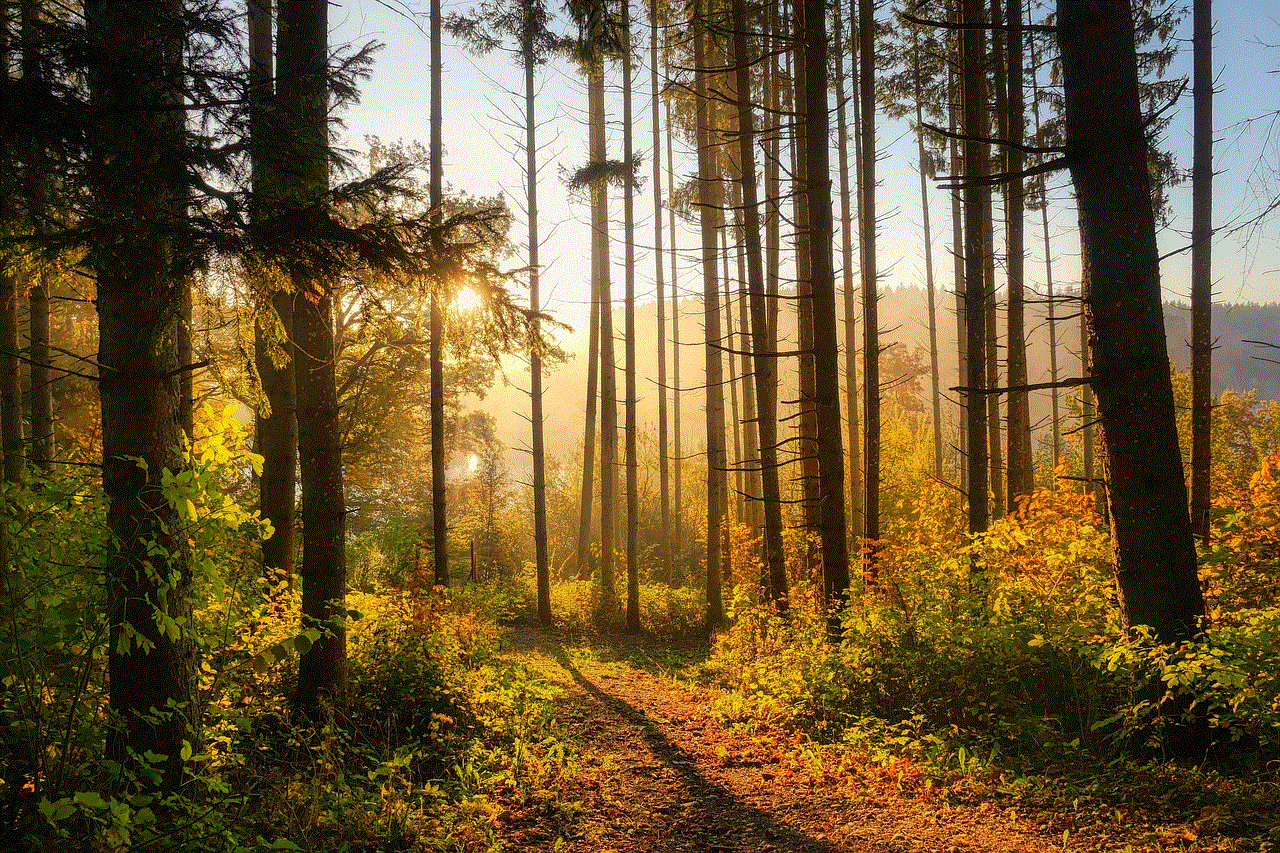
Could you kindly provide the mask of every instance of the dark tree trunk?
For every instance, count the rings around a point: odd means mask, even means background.
[[[777,363],[770,337],[760,234],[761,230],[755,163],[754,113],[748,100],[740,100],[737,106],[738,153],[740,159],[743,231],[751,321],[750,330],[753,358],[751,374],[755,390],[758,443],[754,449],[759,460],[764,522],[762,555],[766,595],[781,612],[787,608],[787,582],[782,533],[782,518],[777,449]],[[738,91],[750,93],[749,49],[747,43],[747,17],[745,0],[732,0],[733,61]]]
[[[986,55],[983,29],[984,17],[982,0],[963,0],[960,39],[963,112],[963,142],[964,176],[972,181],[963,191],[965,246],[964,257],[966,356],[966,376],[964,397],[967,417],[967,483],[969,532],[974,533],[985,531],[989,523],[989,490],[987,410],[983,392],[986,387],[987,303],[988,292],[984,275],[984,220],[990,215],[990,189],[980,183],[988,173],[989,146],[984,140],[987,126],[985,94]]]
[[[1024,283],[1025,249],[1024,240],[1025,182],[1019,177],[1006,183],[1006,228],[1008,305],[1007,310],[1007,344],[1008,384],[1012,389],[1028,385],[1024,312]],[[1007,0],[1006,20],[1009,28],[1006,39],[1007,91],[1007,107],[1005,119],[1005,135],[1010,144],[1005,147],[1005,169],[1016,176],[1024,168],[1025,156],[1018,146],[1024,143],[1025,119],[1023,88],[1023,41],[1022,0]],[[1034,472],[1029,401],[1029,391],[1011,391],[1008,398],[1007,415],[1007,506],[1016,510],[1018,496],[1030,494],[1034,489]]]
[[[301,656],[294,703],[302,712],[314,716],[323,700],[340,706],[345,702],[346,674],[345,594],[346,590],[345,509],[336,381],[331,289],[316,270],[302,268],[293,270],[296,401],[303,527],[303,554],[301,572],[303,626],[322,628],[326,633]],[[318,0],[286,0],[279,5],[278,78],[278,108],[291,135],[299,147],[289,167],[271,178],[281,182],[281,193],[291,204],[314,205],[328,189],[328,5]]]
[[[130,4],[92,0],[84,5],[87,33],[95,61],[89,80],[93,108],[93,233],[103,236],[88,250],[97,288],[104,489],[113,544],[106,566],[109,707],[120,723],[108,731],[107,757],[129,766],[148,751],[163,755],[161,788],[174,791],[184,776],[183,744],[188,742],[198,752],[195,642],[189,633],[191,576],[182,523],[161,486],[163,471],[181,468],[176,339],[180,272],[170,266],[172,253],[165,234],[182,215],[185,198],[184,129],[177,84],[182,63],[179,1]]]
[[[1204,613],[1182,469],[1162,313],[1159,269],[1144,120],[1139,101],[1133,25],[1129,3],[1122,0],[1059,0],[1058,37],[1062,52],[1068,157],[1078,200],[1084,268],[1088,271],[1084,299],[1092,364],[1091,385],[1097,396],[1118,583],[1125,626],[1149,625],[1162,643],[1192,638]]]
[[[297,423],[293,341],[293,297],[285,289],[274,289],[266,296],[275,318],[259,318],[255,324],[255,362],[268,410],[257,412],[256,425],[258,449],[264,458],[259,486],[260,511],[273,527],[273,535],[263,543],[263,563],[266,577],[275,582],[292,582],[296,560],[295,523],[297,468]],[[271,3],[267,0],[254,0],[249,4],[248,31],[250,49],[251,101],[252,216],[261,216],[266,198],[276,191],[270,180],[270,160],[274,147],[269,136],[271,124],[268,114],[274,94],[274,82]]]
[[[530,356],[531,396],[531,437],[532,445],[535,566],[539,623],[547,628],[552,624],[547,524],[542,376],[543,370],[539,343],[535,340]],[[540,337],[540,325],[537,315],[541,309],[540,300],[539,231],[537,199],[537,160],[535,94],[535,57],[530,3],[526,0],[522,45],[525,92],[526,213],[528,218],[528,249],[530,308],[533,315],[532,328],[535,339]]]
[[[628,179],[624,191],[624,296],[625,422],[624,427],[626,510],[625,554],[627,578],[627,592],[625,627],[629,633],[640,633],[639,598],[639,520],[637,422],[635,299],[635,233],[633,204],[634,182]],[[633,157],[632,146],[633,127],[632,115],[633,61],[630,29],[631,17],[629,0],[622,0],[621,14],[625,44],[623,58],[623,133],[624,163],[631,165]]]
[[[842,31],[843,16],[837,4],[832,39],[837,49],[835,82],[837,127],[837,144],[841,225],[842,286],[844,320],[844,369],[846,386],[845,399],[850,462],[848,476],[851,533],[859,541],[864,535],[863,483],[861,477],[861,433],[858,396],[857,341],[853,251],[857,218],[853,213],[851,196],[863,186],[860,155],[858,148],[861,130],[859,98],[853,98],[855,151],[855,182],[851,190],[848,151],[848,131],[846,119],[844,51],[847,40]],[[856,69],[858,52],[854,50],[852,67]],[[855,14],[855,1],[850,4],[851,15]],[[860,216],[861,198],[858,202]]]
[[[57,453],[53,411],[50,335],[50,305],[46,271],[39,268],[31,277],[28,297],[30,338],[29,346],[30,386],[31,460],[44,472],[51,472]],[[43,92],[46,87],[39,27],[39,7],[35,0],[22,0],[20,5],[21,45],[21,65],[23,77],[30,89]],[[33,145],[25,158],[25,182],[31,226],[39,234],[46,216],[49,175],[41,152]]]
[[[932,238],[927,183],[929,170],[927,164],[922,115],[919,47],[917,38],[912,50],[917,68],[914,78],[914,91],[916,122],[917,149],[920,178],[920,187],[927,296],[928,324],[930,347],[930,370],[934,449],[934,476],[941,480],[943,476],[943,452],[937,323],[937,319],[932,250]]]
[[[580,494],[579,525],[576,555],[578,579],[591,580],[593,572],[590,550],[594,501],[594,477],[596,453],[596,422],[598,398],[599,339],[600,311],[598,299],[598,268],[593,255],[591,274],[591,303],[589,311],[588,350],[588,371],[586,388],[582,478]]]
[[[842,610],[848,599],[849,567],[844,491],[844,459],[839,394],[839,356],[834,269],[831,248],[834,243],[829,155],[829,125],[826,16],[823,0],[805,0],[805,120],[808,127],[808,198],[811,256],[814,358],[816,369],[814,407],[816,411],[818,462],[821,498],[819,514],[825,596],[828,607],[828,632],[831,637],[840,635]],[[873,125],[874,103],[863,91],[864,130]],[[874,249],[864,249],[864,269],[874,269]],[[862,10],[863,27],[869,25],[872,0],[866,0]],[[874,152],[874,134],[864,137],[863,153]],[[869,176],[865,197],[873,195],[871,173],[863,172]],[[874,329],[874,309],[866,322]],[[864,64],[871,52],[863,43]],[[874,215],[862,221],[874,223]],[[864,203],[864,216],[871,209]],[[868,537],[879,533],[869,529]],[[869,480],[873,469],[868,465]]]
[[[876,576],[875,544],[880,537],[880,444],[881,434],[878,310],[878,271],[876,255],[876,218],[875,195],[876,173],[875,94],[875,37],[874,4],[869,0],[859,0],[859,149],[861,183],[859,220],[860,230],[863,312],[863,341],[864,483],[863,552],[864,574],[873,581]]]
[[[3,451],[5,480],[12,482],[20,478],[25,462],[22,408],[22,397],[19,355],[21,351],[19,340],[19,301],[16,275],[6,267],[0,269],[0,441]]]
[[[673,576],[671,551],[670,496],[670,470],[668,420],[668,396],[666,362],[665,284],[664,280],[665,262],[663,244],[662,205],[662,145],[659,109],[660,91],[658,77],[659,58],[658,47],[659,7],[655,0],[650,1],[650,59],[651,77],[652,185],[653,189],[656,326],[658,405],[659,482],[660,500],[660,534],[658,559],[662,577],[670,583]]]
[[[1211,254],[1212,246],[1212,157],[1213,131],[1212,0],[1194,0],[1194,124],[1191,292],[1192,333],[1191,338],[1191,522],[1196,535],[1207,541],[1210,530],[1211,415],[1212,411],[1211,364],[1213,347]]]
[[[678,261],[675,205],[671,202],[668,206],[668,230],[671,240],[670,262],[671,284],[672,374],[672,413],[673,459],[672,496],[673,505],[672,530],[672,559],[674,564],[683,553],[682,454],[681,404],[680,343],[680,306],[678,282]],[[675,196],[670,104],[666,101],[664,108],[666,131],[666,169],[669,201]]]
[[[968,385],[968,334],[965,272],[966,268],[964,226],[964,213],[962,207],[962,191],[957,188],[950,192],[952,235],[953,276],[957,336],[958,372],[958,386]],[[948,115],[950,136],[948,143],[952,174],[963,174],[964,164],[957,137],[961,108],[957,103],[959,97],[956,85],[956,74],[952,70],[948,75],[949,106]],[[961,458],[958,466],[960,486],[968,496],[968,408],[971,396],[961,393],[956,396],[960,407],[958,448]]]
[[[450,584],[446,470],[448,462],[445,449],[445,409],[443,367],[444,306],[443,282],[433,282],[429,312],[429,362],[432,495],[432,531],[434,584],[448,588]],[[430,97],[429,200],[433,212],[433,223],[438,226],[443,220],[442,45],[441,0],[430,0],[430,36],[431,52],[429,76]]]
[[[706,562],[707,629],[717,631],[724,621],[721,581],[721,539],[727,514],[725,428],[719,294],[716,265],[717,235],[722,217],[721,181],[715,166],[708,94],[707,23],[703,18],[706,10],[699,7],[694,23],[696,120],[699,210],[703,283],[706,388],[707,510]]]
[[[600,332],[600,463],[601,558],[600,563],[603,614],[608,621],[620,608],[616,587],[615,558],[617,523],[616,501],[618,478],[617,394],[608,228],[607,189],[605,182],[600,181],[592,188],[593,208],[593,256],[598,269],[598,285],[596,300],[599,304]],[[589,74],[588,87],[592,162],[606,162],[603,60],[598,57]]]

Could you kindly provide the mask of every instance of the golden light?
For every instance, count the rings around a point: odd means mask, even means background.
[[[475,310],[482,307],[483,301],[480,295],[476,291],[469,287],[462,287],[455,296],[453,300],[453,307],[456,311],[463,312]]]
[[[479,462],[478,456],[475,453],[469,456],[468,465],[468,471],[473,474],[478,470]]]

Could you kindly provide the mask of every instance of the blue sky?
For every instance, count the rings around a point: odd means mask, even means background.
[[[1280,13],[1265,0],[1218,1],[1214,65],[1220,74],[1215,106],[1216,146],[1215,223],[1223,225],[1248,215],[1257,203],[1251,184],[1264,151],[1261,127],[1244,128],[1240,123],[1280,108],[1280,47]],[[520,70],[501,53],[477,59],[448,43],[444,61],[446,181],[473,194],[506,193],[513,200],[523,195],[520,155],[511,140],[517,129],[504,126],[503,114],[520,118],[520,105],[507,91],[521,87]],[[387,139],[426,140],[429,135],[427,91],[427,37],[402,9],[426,12],[427,0],[338,0],[330,11],[334,42],[375,39],[385,44],[360,103],[346,113],[348,144],[359,148],[366,133]],[[583,203],[569,200],[557,174],[585,161],[584,89],[566,62],[555,62],[540,70],[539,112],[546,121],[540,204],[544,235],[550,232],[543,248],[547,307],[571,325],[580,326],[585,318],[588,232]],[[904,125],[882,122],[878,137],[888,156],[881,164],[880,207],[887,216],[882,228],[880,261],[888,286],[919,284],[923,279],[919,199],[914,168],[914,146]],[[1280,244],[1273,229],[1250,242],[1226,235],[1215,244],[1215,285],[1220,301],[1280,301]],[[1064,174],[1058,177],[1057,201],[1052,208],[1056,281],[1068,284],[1079,279],[1074,217]],[[932,204],[939,285],[950,287],[948,204],[939,192]],[[638,67],[635,103],[637,153],[645,158],[644,174],[649,175],[648,68]],[[1174,217],[1170,229],[1160,235],[1163,253],[1185,245],[1189,219],[1190,183],[1173,191]],[[1177,107],[1165,141],[1185,167],[1191,165],[1190,95]],[[1186,299],[1188,257],[1184,254],[1168,257],[1162,271],[1167,298]],[[640,240],[647,246],[652,238],[651,188],[647,184],[635,199]],[[1032,239],[1029,231],[1028,284],[1042,288],[1043,260],[1038,241]],[[651,298],[653,259],[643,249],[637,256],[637,289]],[[1190,16],[1183,25],[1184,49],[1175,66],[1176,73],[1190,72]],[[682,288],[695,289],[692,254],[682,253]],[[690,155],[677,142],[676,169],[680,176],[693,171]],[[1280,148],[1274,138],[1267,152],[1272,173],[1280,167]],[[696,234],[688,228],[676,236],[681,250],[692,249]],[[621,156],[617,126],[611,129],[612,156]],[[616,88],[610,102],[611,120],[621,113]],[[524,227],[519,222],[512,230],[513,241],[520,242]],[[446,9],[465,10],[469,3],[446,3]],[[621,270],[615,272],[615,291],[621,291]],[[621,205],[615,202],[611,210],[620,221]]]

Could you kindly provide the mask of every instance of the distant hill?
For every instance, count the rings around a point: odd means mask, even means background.
[[[1280,399],[1280,368],[1256,358],[1269,354],[1244,340],[1280,341],[1280,305],[1215,305],[1214,330],[1217,341],[1213,369],[1214,395],[1227,388],[1243,391],[1255,387],[1264,399]],[[545,383],[547,453],[559,459],[573,459],[582,441],[586,363],[585,328],[563,343],[571,360],[553,368]],[[681,384],[684,389],[681,407],[684,452],[695,452],[702,444],[704,408],[703,385],[702,304],[691,298],[681,303]],[[523,365],[513,360],[505,366],[510,385],[496,387],[475,407],[496,415],[499,437],[511,450],[508,461],[514,470],[527,470],[528,458],[528,378]],[[883,339],[899,346],[928,348],[926,294],[921,288],[903,287],[882,290],[879,308]],[[637,306],[640,420],[642,432],[656,433],[657,406],[656,317],[653,303]],[[1079,307],[1066,298],[1057,307],[1059,375],[1064,378],[1079,376]],[[1027,316],[1029,377],[1032,383],[1049,380],[1047,305],[1031,300]],[[953,294],[939,293],[939,347],[943,389],[956,385],[958,359]],[[1165,321],[1171,359],[1184,371],[1189,366],[1189,309],[1184,305],[1166,304]],[[783,349],[795,347],[793,302],[784,303],[780,325]],[[784,360],[780,400],[793,401],[797,398],[793,358]],[[1042,425],[1048,422],[1050,398],[1048,391],[1032,393],[1032,420]],[[953,422],[959,409],[944,403],[944,418]],[[620,308],[615,319],[615,329],[622,328]],[[617,348],[620,369],[623,349]],[[667,344],[669,366],[672,347]],[[887,384],[896,377],[883,376]]]

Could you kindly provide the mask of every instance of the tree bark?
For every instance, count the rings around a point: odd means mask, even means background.
[[[447,460],[445,449],[445,409],[443,367],[444,305],[443,282],[433,282],[429,310],[429,360],[432,496],[432,533],[434,584],[448,588],[450,584],[446,481]],[[431,127],[429,181],[429,200],[432,211],[432,224],[438,227],[443,221],[442,65],[441,0],[430,0],[430,35],[431,53],[429,74]]]
[[[88,258],[96,274],[104,483],[112,541],[105,572],[109,634],[107,657],[109,708],[119,724],[108,730],[107,756],[129,767],[148,751],[162,755],[160,788],[176,792],[184,778],[183,744],[198,750],[196,647],[190,632],[190,567],[181,520],[162,490],[162,472],[180,470],[176,336],[178,279],[166,233],[181,216],[186,196],[184,136],[178,82],[182,69],[180,7],[178,0],[143,4],[88,1],[83,9],[94,63],[89,73],[90,97],[95,116],[91,135],[94,235]]]
[[[988,173],[989,155],[988,145],[984,140],[987,126],[985,83],[986,72],[983,0],[963,0],[961,10],[960,60],[962,85],[964,139],[962,145],[965,177],[971,181],[963,190],[963,210],[965,243],[964,260],[964,325],[966,333],[966,387],[970,390],[963,392],[967,424],[967,469],[968,525],[970,533],[984,532],[989,526],[989,489],[987,411],[981,391],[986,388],[986,321],[988,289],[985,284],[983,224],[990,212],[990,190],[981,183]]]
[[[723,393],[719,291],[716,266],[717,236],[722,217],[721,180],[715,166],[708,94],[707,31],[706,10],[700,4],[695,11],[694,30],[697,162],[705,341],[707,485],[706,586],[707,603],[706,624],[709,631],[718,631],[724,621],[721,581],[721,541],[727,513],[725,440],[726,430]]]
[[[315,716],[322,701],[341,706],[345,701],[347,674],[345,616],[346,568],[345,537],[345,504],[336,382],[331,288],[316,270],[303,267],[292,270],[294,293],[295,376],[303,529],[303,554],[301,570],[303,628],[320,627],[326,633],[301,656],[294,704],[304,713]],[[291,166],[273,178],[285,183],[282,192],[288,201],[303,206],[314,205],[328,190],[328,5],[320,0],[285,0],[279,6],[279,42],[278,106],[291,136],[300,143]]]
[[[600,564],[603,613],[608,620],[619,608],[615,572],[615,554],[617,474],[617,393],[608,234],[607,188],[601,180],[592,188],[593,208],[593,255],[598,271],[598,287],[596,300],[599,304],[600,332],[600,465],[601,557]],[[603,58],[597,57],[589,73],[588,83],[591,158],[596,164],[606,161]]]
[[[531,23],[532,4],[525,0],[524,7],[525,20],[522,33],[525,99],[526,204],[528,223],[528,252],[531,323],[534,343],[530,353],[531,403],[531,437],[532,445],[535,566],[539,624],[549,628],[552,622],[546,500],[544,427],[542,380],[543,369],[540,348],[540,322],[537,316],[541,309],[540,297],[539,230],[538,216],[535,72],[534,28]]]
[[[826,20],[824,0],[804,0],[805,61],[806,65],[805,112],[808,135],[808,200],[812,273],[814,362],[816,369],[814,406],[816,413],[821,501],[819,514],[825,596],[828,606],[828,635],[835,637],[841,634],[843,610],[848,600],[849,564],[844,488],[844,459],[839,394],[839,356],[834,269],[831,248],[834,244],[829,153],[829,123]],[[863,108],[864,130],[874,124],[874,94],[867,96],[868,81],[863,81]],[[872,0],[865,0],[861,8],[862,26],[871,26]],[[874,248],[864,248],[864,270],[874,270]],[[874,134],[864,137],[864,152],[874,153]],[[872,52],[864,41],[863,62],[869,64]],[[871,172],[867,178],[866,198],[873,194]],[[867,321],[875,330],[874,309]],[[862,222],[874,224],[873,213]],[[864,215],[873,209],[864,201]],[[878,530],[870,529],[867,536],[878,535]]]
[[[853,269],[853,254],[855,221],[861,221],[852,214],[851,196],[863,186],[860,152],[855,150],[855,182],[851,192],[848,156],[848,129],[846,125],[844,50],[847,41],[842,32],[842,15],[837,4],[833,30],[833,43],[837,46],[835,91],[836,95],[837,143],[841,226],[842,279],[845,350],[844,367],[846,386],[845,399],[850,460],[848,478],[851,533],[859,541],[864,535],[863,485],[861,475],[861,432],[858,401],[857,332]],[[853,98],[855,149],[859,144],[861,129],[859,98]],[[858,52],[854,50],[852,67],[856,69]],[[856,14],[855,3],[850,3],[850,14]],[[861,199],[859,194],[858,202],[860,218]]]
[[[1007,342],[1008,386],[1016,388],[1028,385],[1024,301],[1025,242],[1024,237],[1025,183],[1020,176],[1006,183],[1006,227],[1008,304],[1007,309]],[[1007,0],[1006,20],[1009,28],[1006,38],[1007,76],[1007,106],[1004,135],[1010,144],[1005,147],[1005,169],[1016,176],[1024,169],[1025,157],[1020,147],[1025,138],[1025,114],[1023,92],[1023,39],[1022,0]],[[1034,470],[1029,400],[1029,391],[1014,391],[1009,393],[1007,408],[1007,505],[1011,510],[1017,508],[1017,498],[1034,491]]]
[[[640,633],[639,601],[639,530],[638,478],[635,301],[635,236],[633,202],[634,182],[628,174],[623,196],[624,216],[624,292],[625,426],[626,552],[627,592],[625,627],[629,633]],[[624,162],[630,170],[633,159],[632,90],[633,86],[630,1],[622,0],[621,13],[624,43],[623,66],[623,134]]]
[[[928,324],[930,347],[930,370],[934,452],[934,476],[941,480],[943,476],[943,449],[941,419],[941,407],[936,303],[932,251],[932,239],[927,184],[928,169],[927,165],[921,102],[922,97],[919,68],[919,57],[918,36],[915,36],[913,52],[916,68],[914,79],[914,91],[918,156],[927,296]]]
[[[680,332],[680,307],[678,283],[678,256],[675,205],[668,203],[668,222],[671,245],[670,258],[671,290],[672,370],[672,412],[673,458],[672,497],[673,506],[672,527],[672,555],[673,567],[683,552],[683,536],[682,469],[683,465],[681,415]],[[664,113],[666,132],[666,169],[669,201],[675,196],[670,103],[664,102]]]
[[[1129,3],[1115,0],[1059,0],[1058,37],[1062,53],[1068,159],[1078,198],[1084,268],[1088,271],[1084,301],[1092,363],[1091,384],[1098,401],[1116,571],[1125,626],[1149,625],[1160,642],[1175,642],[1192,638],[1204,613],[1179,448],[1162,313],[1159,269],[1144,120],[1139,100],[1133,24]]]
[[[1193,187],[1191,281],[1191,498],[1190,511],[1193,530],[1204,542],[1210,534],[1212,373],[1211,366],[1213,345],[1212,328],[1212,157],[1213,133],[1212,0],[1196,0],[1193,4],[1194,37],[1193,102],[1194,119],[1193,142]]]
[[[50,336],[50,308],[47,271],[39,268],[31,277],[28,299],[29,324],[31,459],[38,468],[47,473],[52,471],[57,452],[53,408]],[[29,88],[44,93],[46,87],[39,27],[39,8],[35,0],[21,0],[20,9],[22,74]],[[49,175],[41,151],[32,145],[25,164],[26,189],[31,226],[39,234],[47,215],[47,202]]]
[[[665,268],[662,217],[662,146],[659,108],[660,92],[658,76],[659,58],[658,49],[659,7],[655,0],[650,1],[650,39],[652,162],[652,184],[653,188],[655,283],[658,402],[659,484],[660,497],[659,569],[669,584],[673,576],[671,547],[670,498],[670,471],[668,417],[668,404],[665,308],[666,304],[664,274]]]
[[[19,355],[21,351],[19,340],[19,300],[16,275],[6,267],[0,270],[0,441],[3,451],[5,480],[11,482],[18,480],[25,465],[25,447],[23,431],[22,398]]]

